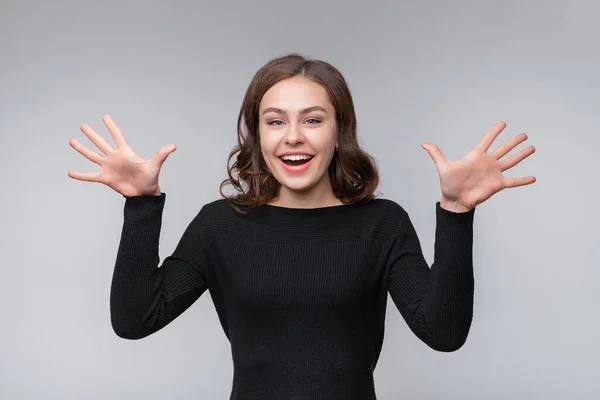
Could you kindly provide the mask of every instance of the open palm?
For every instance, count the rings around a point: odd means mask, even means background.
[[[80,129],[97,147],[105,155],[102,155],[83,146],[76,139],[71,139],[69,143],[72,147],[89,160],[101,166],[101,170],[97,172],[82,172],[68,171],[68,176],[74,179],[85,181],[102,183],[125,196],[148,195],[160,195],[160,189],[158,185],[158,177],[162,166],[169,154],[177,149],[172,144],[163,146],[151,159],[145,160],[133,151],[117,124],[106,114],[102,119],[114,139],[117,149],[115,149],[104,140],[104,138],[87,125],[83,124]]]
[[[442,202],[451,206],[453,210],[465,212],[485,201],[493,195],[503,189],[533,184],[537,180],[533,176],[514,178],[504,177],[502,173],[511,168],[535,152],[534,146],[529,146],[518,153],[503,160],[499,160],[527,138],[527,134],[522,133],[511,138],[489,154],[487,152],[496,138],[507,125],[503,122],[499,122],[487,133],[476,147],[465,156],[457,161],[448,161],[436,145],[429,143],[423,143],[422,147],[427,150],[434,162],[439,176],[442,195]]]

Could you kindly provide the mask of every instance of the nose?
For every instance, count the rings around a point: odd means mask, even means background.
[[[305,139],[300,128],[295,124],[289,124],[286,132],[285,139],[286,144],[290,145],[291,146],[297,145],[303,143]]]

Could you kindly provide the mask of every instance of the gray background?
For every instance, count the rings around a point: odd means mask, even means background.
[[[468,342],[458,352],[446,354],[430,350],[413,336],[390,300],[383,351],[374,376],[379,399],[593,399],[600,394],[596,378],[600,356],[598,215],[597,208],[598,97],[600,90],[598,3],[581,1],[425,2],[273,1],[173,2],[161,1],[62,1],[0,1],[0,155],[2,220],[0,224],[0,399],[226,399],[230,393],[232,369],[229,347],[207,293],[167,328],[139,342],[120,339],[112,332],[109,317],[109,289],[121,228],[124,199],[106,186],[71,180],[66,171],[98,171],[97,167],[67,145],[73,136],[90,148],[94,146],[78,129],[84,121],[111,140],[100,118],[106,112],[120,125],[133,148],[146,159],[167,142],[179,146],[163,167],[160,183],[167,196],[161,240],[161,260],[171,253],[184,230],[203,204],[218,198],[218,185],[225,176],[226,158],[235,141],[235,123],[242,97],[255,71],[269,59],[293,51],[332,62],[349,81],[358,114],[361,144],[380,162],[382,194],[406,207],[417,229],[427,260],[433,261],[434,205],[440,195],[435,165],[420,145],[424,140],[437,144],[450,160],[462,157],[500,119],[509,123],[493,147],[524,130],[530,138],[516,150],[534,143],[537,152],[505,175],[538,177],[535,185],[502,191],[476,210],[474,251],[476,286],[474,321]]]

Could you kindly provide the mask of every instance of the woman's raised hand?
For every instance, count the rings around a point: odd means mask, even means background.
[[[430,143],[423,143],[422,147],[429,153],[435,164],[439,175],[442,194],[441,206],[454,212],[466,212],[485,201],[496,193],[506,188],[513,188],[533,184],[537,179],[533,176],[511,178],[505,177],[502,173],[516,165],[535,152],[535,146],[529,146],[518,153],[507,158],[501,159],[519,144],[528,139],[526,134],[522,133],[511,138],[492,152],[488,153],[490,146],[506,126],[505,122],[501,121],[489,130],[474,149],[461,159],[457,161],[448,161],[438,147]]]
[[[83,146],[75,139],[71,139],[68,143],[84,157],[101,166],[100,172],[82,172],[68,171],[68,176],[74,179],[90,182],[96,182],[104,184],[126,197],[145,195],[159,196],[161,192],[158,183],[158,177],[162,166],[167,158],[177,148],[172,144],[164,145],[151,159],[145,160],[134,152],[127,142],[119,127],[108,115],[104,115],[102,119],[111,134],[117,147],[116,149],[107,143],[104,138],[87,125],[83,124],[80,129],[96,146],[104,155],[100,154]]]

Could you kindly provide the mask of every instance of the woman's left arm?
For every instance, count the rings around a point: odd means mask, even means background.
[[[536,177],[506,178],[501,174],[535,152],[535,148],[531,146],[504,160],[499,160],[528,137],[523,133],[512,138],[490,153],[486,152],[506,125],[503,121],[493,127],[473,150],[457,162],[449,162],[435,145],[424,143],[423,148],[427,150],[435,163],[440,179],[442,198],[436,205],[436,228],[433,265],[429,268],[423,256],[417,235],[408,215],[404,214],[402,223],[403,231],[395,244],[390,273],[389,290],[391,297],[412,331],[431,348],[441,351],[455,351],[465,343],[472,322],[474,285],[472,256],[473,234],[473,222],[475,207],[503,189],[533,184]]]
[[[396,240],[392,252],[388,289],[391,297],[410,329],[417,337],[434,350],[448,352],[457,350],[465,343],[472,322],[474,285],[472,253],[474,209],[463,213],[457,213],[446,210],[437,202],[436,207],[436,225],[433,263],[430,268],[424,257],[417,233],[407,213],[403,211],[397,222],[402,232]]]

